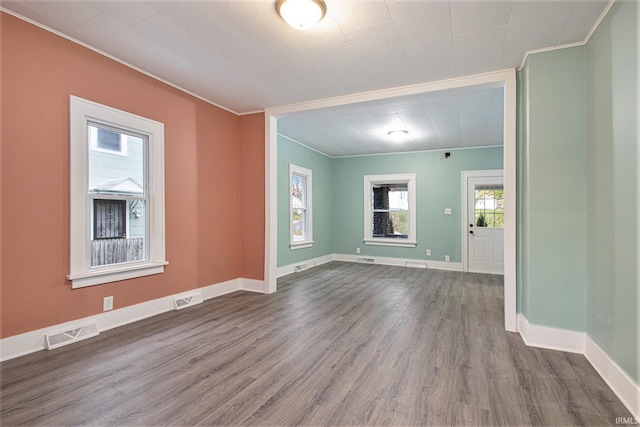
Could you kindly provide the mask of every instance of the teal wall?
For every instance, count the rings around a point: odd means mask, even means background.
[[[531,324],[585,332],[636,382],[640,385],[640,275],[639,271],[640,259],[640,143],[639,134],[640,102],[638,72],[640,57],[640,8],[637,1],[617,0],[585,46],[546,52],[530,55],[520,75],[518,146],[518,285],[521,311]]]
[[[640,332],[638,311],[640,307],[640,277],[638,269],[640,262],[640,218],[638,214],[640,187],[639,180],[640,154],[638,124],[640,118],[638,68],[640,57],[640,7],[637,2],[616,1],[607,15],[587,44],[587,166],[588,170],[587,227],[588,260],[587,331],[589,335],[636,383],[640,385]]]
[[[523,71],[523,88],[522,99],[525,118],[523,126],[520,154],[521,203],[520,218],[522,248],[521,255],[521,309],[528,321],[533,324],[583,332],[586,331],[586,161],[585,126],[585,47],[576,47],[530,55]]]
[[[444,261],[446,255],[450,255],[451,262],[462,262],[461,209],[461,172],[465,170],[496,169],[503,169],[503,147],[490,148],[453,150],[449,159],[445,159],[444,152],[440,151],[341,158],[334,159],[334,170],[336,182],[341,184],[335,188],[334,205],[341,207],[338,213],[340,220],[334,222],[333,232],[334,252],[341,254],[356,254],[356,248],[361,247],[361,255],[440,261]],[[364,175],[391,174],[397,173],[416,173],[416,184],[417,248],[410,248],[364,245]],[[444,215],[444,208],[452,208],[452,215]],[[431,249],[432,253],[431,257],[426,257],[426,249]]]
[[[450,158],[446,160],[442,151],[341,158],[332,159],[307,148],[284,137],[278,136],[278,267],[289,265],[328,254],[356,254],[356,248],[360,247],[362,256],[376,256],[438,261],[444,261],[446,255],[450,255],[452,262],[462,262],[461,214],[461,172],[465,170],[503,169],[503,147],[453,150]],[[414,248],[364,245],[364,175],[397,173],[416,173],[417,209],[417,234],[418,246]],[[288,168],[289,162],[310,169],[313,175],[313,237],[315,242],[312,248],[289,250],[289,234]],[[452,215],[444,215],[444,208],[452,208]],[[433,255],[426,257],[425,249],[431,249]]]
[[[277,184],[278,200],[278,244],[278,256],[277,263],[278,267],[284,266],[315,258],[333,253],[331,246],[332,213],[333,168],[332,159],[279,135],[278,140]],[[290,250],[289,245],[289,163],[312,170],[312,183],[313,235],[314,245],[310,248]]]

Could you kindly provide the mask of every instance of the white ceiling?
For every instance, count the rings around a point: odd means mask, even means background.
[[[487,86],[441,91],[328,108],[292,113],[278,120],[278,129],[280,133],[332,157],[412,151],[480,147],[502,145],[503,135],[504,96],[502,87]],[[396,142],[387,134],[390,130],[404,129],[409,132],[403,140]]]
[[[2,7],[84,43],[226,109],[241,114],[278,106],[519,67],[527,51],[584,41],[607,6],[608,0],[502,0],[496,1],[368,0],[326,0],[327,16],[311,30],[299,31],[288,27],[275,13],[275,0],[190,0],[32,1],[0,0]],[[425,96],[342,108],[338,113],[325,112],[322,127],[305,112],[283,119],[282,132],[313,147],[320,138],[330,139],[325,152],[332,155],[347,155],[362,151],[343,147],[371,136],[369,147],[382,144],[372,136],[373,128],[388,119],[400,121],[415,128],[413,147],[423,149],[495,144],[495,111],[497,95],[495,90],[475,94],[467,101],[464,94],[440,95],[432,102]],[[335,128],[347,129],[353,140],[342,134],[341,143],[336,142]],[[483,129],[476,137],[467,135]],[[347,126],[345,116],[354,121]]]

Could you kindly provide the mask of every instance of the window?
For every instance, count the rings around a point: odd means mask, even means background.
[[[290,249],[298,249],[311,247],[313,243],[312,232],[312,171],[292,164],[289,165],[290,201]]]
[[[70,272],[67,277],[75,288],[161,273],[166,265],[164,239],[164,183],[163,124],[89,101],[70,96],[70,177],[71,187]]]
[[[504,228],[504,192],[503,185],[488,185],[484,186],[475,186],[475,223],[477,227],[496,228]]]
[[[417,246],[416,236],[415,193],[415,174],[399,174],[397,175],[369,175],[364,177],[364,184],[365,204],[364,208],[365,218],[364,244],[381,245],[411,247]]]

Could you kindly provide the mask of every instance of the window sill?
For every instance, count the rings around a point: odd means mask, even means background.
[[[404,239],[373,238],[371,239],[363,239],[364,244],[369,245],[389,246],[402,247],[417,247],[417,242],[415,241]]]
[[[302,242],[290,243],[290,250],[294,250],[308,248],[312,247],[314,241],[306,241]]]
[[[169,262],[164,261],[160,262],[149,262],[121,265],[91,270],[74,274],[67,275],[67,280],[72,281],[72,289],[74,289],[96,285],[151,275],[160,274],[164,272],[164,267]]]

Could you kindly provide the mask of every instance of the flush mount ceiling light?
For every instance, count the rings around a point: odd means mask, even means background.
[[[323,0],[276,0],[276,10],[279,16],[292,27],[296,29],[303,30],[309,29],[323,18],[326,13],[326,6]]]
[[[406,130],[393,130],[388,132],[388,134],[393,141],[398,142],[404,140],[407,135],[408,135],[408,131]]]

